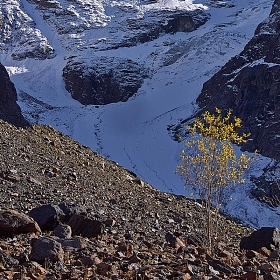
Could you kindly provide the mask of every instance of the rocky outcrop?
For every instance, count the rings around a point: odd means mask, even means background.
[[[250,140],[245,144],[243,148],[250,151],[258,150],[263,155],[277,159],[280,159],[280,139],[279,135],[280,125],[279,119],[280,109],[280,77],[279,73],[280,67],[280,44],[278,38],[280,34],[279,26],[280,24],[280,12],[279,1],[275,1],[269,18],[258,26],[252,39],[245,47],[243,51],[237,56],[233,58],[218,72],[208,81],[204,85],[201,93],[197,99],[198,105],[204,110],[212,110],[216,107],[224,109],[233,109],[234,114],[242,119],[244,129],[251,132]]]
[[[5,68],[1,63],[0,66],[0,118],[16,126],[26,126],[29,124],[28,123],[24,118],[21,113],[21,112],[20,108],[16,102],[17,100],[17,94],[14,85],[10,80],[9,76]]]
[[[74,0],[69,3],[61,1],[51,0],[37,1],[39,0],[30,0],[43,15],[44,19],[57,30],[61,37],[67,38],[69,44],[64,47],[72,49],[76,49],[78,43],[79,49],[88,48],[92,48],[96,50],[101,50],[116,49],[122,47],[130,47],[142,43],[151,41],[166,33],[185,32],[190,32],[202,25],[209,19],[209,16],[200,5],[196,8],[191,8],[186,5],[170,7],[164,3],[157,3],[161,1],[124,1],[120,2],[114,1],[96,1],[86,2]],[[104,36],[102,32],[97,32],[85,45],[81,36],[79,42],[72,39],[74,34],[78,34],[107,26],[110,32]]]
[[[142,66],[131,60],[113,57],[95,57],[89,60],[77,57],[70,60],[63,70],[63,76],[67,90],[71,93],[72,97],[81,103],[86,105],[89,104],[101,105],[123,101],[127,101],[129,97],[133,96],[138,90],[147,76],[147,72]]]
[[[134,46],[140,43],[148,42],[158,38],[162,35],[167,33],[186,32],[186,33],[194,31],[202,25],[206,23],[210,16],[200,9],[194,11],[174,10],[168,10],[167,8],[162,10],[157,10],[147,11],[144,17],[138,17],[137,19],[131,18],[126,19],[121,22],[120,27],[127,35],[122,38],[119,42],[110,42],[110,46],[107,46],[105,49],[125,47],[129,47]],[[126,31],[122,28],[126,26]]]
[[[243,131],[251,133],[249,141],[242,146],[242,150],[247,150],[253,152],[257,150],[263,155],[278,160],[280,160],[280,82],[280,44],[279,40],[280,32],[280,1],[276,0],[273,6],[269,17],[257,27],[254,36],[244,49],[238,56],[234,57],[218,72],[208,81],[204,85],[201,93],[197,99],[197,103],[202,110],[208,110],[212,111],[217,107],[228,110],[230,107],[234,114],[243,120]],[[280,199],[279,178],[270,181],[265,174],[259,178],[252,178],[256,186],[251,192],[257,199],[270,205],[276,207],[280,205]],[[267,169],[265,173],[271,173]]]

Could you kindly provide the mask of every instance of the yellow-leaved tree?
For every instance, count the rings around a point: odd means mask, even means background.
[[[185,141],[185,148],[181,153],[181,162],[177,167],[177,173],[181,175],[185,181],[185,187],[190,190],[194,195],[198,195],[201,200],[205,210],[204,231],[204,245],[211,254],[213,246],[219,230],[218,213],[229,193],[229,190],[237,184],[244,182],[243,175],[245,170],[249,168],[252,158],[243,153],[237,155],[234,144],[240,144],[247,141],[249,134],[239,134],[238,130],[241,126],[242,120],[232,115],[231,109],[223,115],[221,110],[217,108],[214,114],[207,111],[199,118],[196,118],[192,125],[187,127],[190,133],[190,138]]]

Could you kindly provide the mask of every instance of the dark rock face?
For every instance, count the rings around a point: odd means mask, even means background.
[[[196,28],[196,26],[191,16],[185,15],[176,15],[178,16],[174,16],[174,18],[169,20],[169,21],[166,27],[165,25],[165,30],[168,32],[176,33],[177,32],[190,32],[195,30]]]
[[[280,243],[280,230],[277,228],[268,227],[264,227],[252,233],[250,236],[242,238],[240,244],[240,249],[251,250],[258,250],[262,248],[263,247],[265,247],[272,250],[279,249]]]
[[[130,35],[120,41],[119,43],[115,44],[113,43],[111,48],[130,47],[142,43],[148,42],[160,37],[162,35],[166,33],[186,32],[186,33],[194,31],[202,25],[206,23],[209,18],[208,14],[201,10],[191,11],[177,11],[163,10],[161,11],[157,11],[147,12],[143,18],[133,19],[126,19],[122,25],[126,27],[126,31]]]
[[[147,76],[146,71],[142,66],[131,60],[127,59],[104,57],[99,57],[87,61],[86,59],[78,58],[72,59],[63,70],[63,75],[67,90],[71,93],[72,97],[85,105],[92,104],[101,105],[123,101],[127,101],[129,97],[133,96],[138,90]]]
[[[16,102],[17,100],[17,94],[14,85],[10,80],[9,76],[5,68],[1,63],[0,66],[0,118],[14,125],[19,127],[28,125],[28,123],[24,118],[21,113],[21,112],[20,108]]]
[[[246,143],[243,148],[250,151],[258,150],[262,155],[278,159],[280,159],[280,139],[279,135],[280,125],[279,119],[280,109],[280,77],[279,73],[280,67],[278,64],[280,60],[280,44],[279,40],[280,30],[280,9],[279,5],[280,1],[275,1],[269,18],[258,26],[256,30],[253,38],[246,46],[240,55],[233,58],[217,73],[208,81],[204,85],[201,93],[197,100],[198,105],[203,109],[212,110],[216,107],[224,109],[233,109],[234,114],[242,119],[244,129],[251,132],[251,140]]]
[[[256,188],[251,189],[251,194],[257,198],[258,200],[267,204],[272,207],[278,207],[280,203],[280,187],[278,181],[278,179],[271,178],[267,178],[266,173],[268,172],[266,171],[259,177],[257,178],[252,176],[251,181],[255,184]]]

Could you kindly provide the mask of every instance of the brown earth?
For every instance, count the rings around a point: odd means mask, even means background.
[[[216,240],[217,245],[211,257],[204,246],[202,236],[204,220],[202,208],[198,203],[181,196],[160,192],[123,167],[106,159],[48,126],[33,126],[26,128],[17,128],[0,120],[0,139],[1,145],[0,162],[0,210],[5,208],[12,209],[28,214],[30,210],[38,206],[49,204],[57,205],[63,203],[81,208],[88,221],[97,220],[104,223],[104,230],[96,237],[80,237],[74,241],[76,245],[63,250],[53,241],[59,249],[59,257],[55,260],[46,259],[40,264],[33,260],[34,252],[30,255],[31,250],[38,241],[44,242],[43,236],[48,237],[45,241],[57,240],[52,231],[46,231],[39,233],[16,234],[12,236],[0,238],[0,279],[277,279],[280,271],[278,250],[263,248],[257,251],[244,250],[240,251],[239,244],[242,237],[253,231],[220,215],[219,222],[219,235]]]

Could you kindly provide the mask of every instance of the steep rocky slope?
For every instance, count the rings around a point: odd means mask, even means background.
[[[28,123],[23,117],[21,113],[20,107],[16,104],[17,98],[17,94],[15,88],[13,84],[10,80],[9,76],[5,68],[1,63],[0,66],[0,118],[17,126],[24,126],[28,125]]]
[[[233,58],[218,72],[208,81],[204,85],[201,93],[197,99],[197,103],[201,108],[211,110],[215,107],[219,107],[225,109],[232,108],[235,114],[243,120],[243,126],[252,133],[251,139],[246,145],[246,149],[252,151],[257,150],[264,155],[273,158],[280,159],[279,116],[280,111],[279,104],[279,71],[280,47],[278,38],[280,33],[279,27],[280,21],[280,1],[275,1],[269,17],[257,27],[254,36],[239,55]]]
[[[200,279],[206,274],[212,279],[247,279],[254,276],[262,275],[263,279],[276,279],[280,269],[278,260],[279,256],[279,240],[275,239],[280,234],[275,231],[274,246],[269,240],[267,248],[239,250],[239,243],[242,237],[253,231],[221,216],[220,223],[222,235],[219,237],[218,246],[213,256],[209,256],[201,244],[201,228],[204,218],[199,204],[184,197],[160,192],[144,182],[134,174],[113,162],[107,160],[85,147],[47,126],[33,126],[20,130],[0,120],[1,164],[0,179],[0,224],[1,232],[9,237],[0,237],[0,276],[4,279],[30,277],[34,279],[105,279]],[[69,223],[74,234],[80,233],[80,237],[72,237],[70,228],[66,224],[56,227],[62,214],[62,209],[73,213]],[[40,225],[43,230],[44,220],[48,226],[42,234],[36,223],[33,228],[29,217],[24,217],[23,213],[30,214]],[[2,223],[8,217],[16,219],[8,224],[9,232],[4,230],[8,226]],[[21,216],[14,211],[3,210],[6,208],[21,211]],[[253,246],[245,239],[242,246]],[[10,232],[14,226],[14,236]],[[39,206],[43,206],[45,210],[41,211]]]
[[[268,18],[258,26],[253,37],[240,54],[233,58],[219,71],[209,80],[203,86],[202,91],[197,99],[197,103],[201,109],[210,111],[217,107],[224,109],[231,108],[235,114],[243,120],[243,126],[245,131],[251,133],[249,141],[243,145],[243,149],[253,152],[257,149],[262,155],[278,160],[264,170],[264,174],[259,178],[253,178],[256,187],[252,192],[258,199],[267,203],[272,206],[278,206],[280,203],[280,190],[277,176],[278,172],[280,156],[280,139],[279,135],[280,125],[279,119],[280,109],[279,65],[280,59],[280,51],[279,39],[280,31],[279,27],[280,21],[280,2],[276,0],[273,5],[271,12]]]

